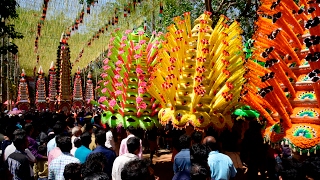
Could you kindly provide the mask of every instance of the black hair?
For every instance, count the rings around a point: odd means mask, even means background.
[[[87,148],[91,142],[91,136],[89,132],[86,132],[81,135],[81,139],[82,145],[86,146]]]
[[[189,148],[191,143],[191,139],[190,136],[189,136],[185,134],[183,136],[182,134],[179,138],[179,145],[180,149],[184,149]]]
[[[72,148],[71,138],[68,136],[57,136],[56,141],[57,146],[59,147],[62,152],[70,152],[70,151]]]
[[[22,129],[16,129],[13,133],[14,136],[21,135],[25,136],[26,135],[26,131]]]
[[[302,172],[304,172],[307,176],[316,180],[319,180],[320,178],[319,176],[320,172],[320,157],[309,157],[311,158],[307,158],[302,164],[303,169]]]
[[[202,139],[202,133],[199,131],[194,131],[191,136],[191,138],[194,142],[195,143],[201,143]]]
[[[5,135],[8,136],[10,140],[13,140],[14,138],[14,134],[12,133],[18,129],[18,127],[17,126],[12,124],[13,125],[9,124],[11,125],[6,126],[5,131]]]
[[[95,135],[95,140],[97,144],[101,145],[105,146],[104,145],[106,141],[106,132],[102,130],[99,130]]]
[[[27,135],[29,135],[32,130],[33,129],[34,129],[32,124],[31,123],[27,123],[27,125],[26,123],[24,128],[25,130]]]
[[[67,164],[64,169],[63,175],[65,180],[77,180],[81,179],[81,164],[77,163],[69,163],[71,164]]]
[[[193,163],[191,167],[190,174],[191,180],[206,180],[207,178],[210,174],[209,172],[210,172],[207,167],[208,166],[206,166],[202,164]]]
[[[121,179],[124,180],[146,180],[148,177],[149,179],[150,173],[148,167],[145,161],[141,160],[134,160],[125,164],[124,167],[121,172]]]
[[[47,156],[47,146],[45,145],[40,145],[38,148],[38,153],[44,156]]]
[[[94,123],[96,124],[100,124],[101,122],[101,115],[98,115],[94,117]]]
[[[91,123],[87,123],[85,127],[85,132],[87,132],[93,129],[93,125]]]
[[[210,151],[209,150],[207,147],[207,146],[200,144],[195,144],[191,146],[190,151],[190,159],[192,163],[205,164],[207,164],[207,159]]]
[[[311,168],[309,167],[302,166],[302,163],[301,163],[297,160],[293,158],[290,159],[284,158],[282,160],[282,166],[283,168],[279,171],[279,175],[281,176],[283,180],[300,180],[305,178],[306,174],[307,173],[305,173],[307,169],[303,169],[306,168]]]
[[[91,175],[84,178],[84,180],[108,180],[110,179],[108,175],[107,174],[102,172],[97,172],[99,173],[95,173]]]
[[[78,148],[82,145],[81,139],[79,138],[75,138],[74,141],[74,146]]]
[[[136,129],[132,126],[128,126],[126,130],[131,134],[136,135]]]
[[[129,153],[133,153],[138,149],[140,148],[140,139],[137,137],[132,137],[128,139],[127,142],[127,148]]]
[[[53,126],[53,130],[56,136],[57,135],[62,134],[63,130],[62,126],[59,122],[59,121]]]
[[[13,142],[13,143],[17,150],[23,150],[23,152],[25,147],[26,149],[25,144],[26,146],[27,137],[25,134],[17,134],[19,135],[15,135]]]
[[[106,167],[107,161],[107,160],[106,156],[102,153],[91,153],[87,158],[82,169],[82,176],[85,177],[86,177],[98,172],[103,172],[103,167]]]

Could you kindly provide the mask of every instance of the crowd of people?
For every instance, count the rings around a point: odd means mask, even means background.
[[[48,179],[53,180],[77,180],[81,179],[90,180],[110,179],[115,180],[147,180],[160,179],[156,176],[152,159],[158,152],[158,147],[172,150],[173,180],[211,180],[248,179],[288,179],[293,180],[308,179],[319,179],[320,169],[320,158],[316,156],[307,159],[301,162],[295,159],[289,146],[285,145],[272,148],[263,142],[261,134],[261,126],[256,122],[252,121],[244,134],[236,123],[233,131],[226,131],[220,134],[211,127],[204,132],[174,129],[170,124],[163,128],[154,128],[148,131],[138,130],[130,126],[125,129],[121,128],[111,129],[106,125],[101,123],[101,116],[99,112],[89,113],[81,112],[67,116],[62,113],[38,112],[29,112],[15,116],[1,115],[0,125],[1,157],[0,179],[27,180],[35,179],[42,180]],[[143,152],[149,151],[150,158],[143,158]],[[247,176],[238,176],[245,173]]]

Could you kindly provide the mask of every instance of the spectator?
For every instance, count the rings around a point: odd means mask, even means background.
[[[204,145],[200,144],[193,144],[190,149],[190,155],[191,167],[191,171],[194,164],[195,164],[196,167],[200,167],[202,168],[206,167],[208,172],[210,171],[208,167],[207,162],[209,152],[208,148]],[[185,170],[175,173],[175,174],[172,180],[188,180],[191,178],[191,174],[189,170]],[[194,178],[196,177],[200,177],[200,175],[198,176],[195,170],[194,174],[195,173]],[[203,172],[202,169],[199,173],[201,174]]]
[[[130,137],[126,142],[127,143],[127,147],[126,149],[130,152],[121,155],[115,159],[112,169],[112,179],[117,180],[121,180],[121,173],[122,169],[126,163],[132,161],[136,159],[139,159],[138,154],[140,153],[141,143],[140,139],[136,137],[132,136],[134,137]]]
[[[189,136],[185,134],[179,137],[179,146],[181,149],[181,150],[174,158],[173,169],[174,173],[178,173],[176,172],[187,170],[185,171],[190,171],[191,166],[190,157],[190,152],[189,147],[190,149],[191,140],[190,136]]]
[[[59,147],[57,147],[53,148],[49,153],[48,158],[48,166],[49,168],[52,161],[53,160],[58,157],[62,154],[62,152]],[[61,135],[58,135],[55,137],[55,141],[56,141],[60,140],[58,139],[64,136]]]
[[[84,178],[84,180],[109,180],[110,179],[107,174],[106,174],[102,172],[98,172],[100,173],[95,173],[91,175]]]
[[[8,159],[6,161],[7,166],[13,177],[12,179],[19,179],[32,180],[33,178],[30,172],[30,170],[29,161],[25,152],[23,151],[28,147],[29,143],[27,137],[25,134],[18,134],[20,135],[15,135],[14,140],[13,142],[16,149],[13,153],[9,155]]]
[[[136,159],[125,164],[123,169],[122,170],[121,175],[121,179],[124,180],[147,180],[152,179],[151,176],[148,165],[146,162],[147,161]],[[153,179],[155,179],[154,177]]]
[[[82,179],[81,176],[81,164],[77,163],[70,163],[69,165],[68,163],[65,167],[63,174],[65,180],[78,180]]]
[[[6,147],[4,154],[4,159],[5,157],[4,161],[5,159],[6,161],[9,156],[10,155],[16,151],[16,147],[15,147],[14,143],[11,143],[10,145]],[[29,163],[32,164],[36,162],[36,159],[27,147],[24,151],[27,156],[27,157],[29,161]],[[16,136],[24,135],[22,136],[26,135],[26,132],[22,129],[18,129],[14,131],[13,134],[14,138]],[[32,168],[30,164],[30,171],[31,176],[34,176],[34,173]]]
[[[45,159],[40,159],[40,161],[39,159],[34,167],[35,175],[36,179],[41,180],[47,180],[48,176],[48,161]],[[46,146],[47,145],[40,145],[38,148],[38,153],[41,155],[45,156],[47,151]]]
[[[78,138],[75,138],[74,141],[74,146],[71,150],[70,153],[74,156],[75,156],[75,152],[82,144],[81,140],[78,136]]]
[[[33,125],[31,123],[27,123],[24,128],[26,132],[27,137],[29,142],[29,146],[28,148],[38,161],[39,160],[47,160],[47,156],[42,156],[42,155],[38,153],[38,144],[35,139],[34,140],[31,136],[33,135],[34,129]]]
[[[94,153],[89,155],[86,161],[83,165],[82,172],[82,176],[85,177],[91,176],[91,175],[96,173],[103,172],[105,167],[107,163],[107,159],[103,153]]]
[[[6,160],[7,158],[7,157],[5,158],[4,153],[5,155],[5,150],[11,143],[13,147],[14,146],[12,142],[12,141],[14,138],[13,132],[17,129],[17,127],[13,125],[8,125],[6,128],[5,132],[6,136],[4,136],[4,140],[1,142],[1,146],[2,154],[1,156],[3,160]]]
[[[81,135],[81,140],[82,144],[75,152],[75,157],[79,159],[81,163],[84,163],[85,162],[87,157],[91,152],[90,148],[89,150],[89,145],[91,142],[91,135],[87,132],[86,132]]]
[[[116,149],[114,140],[113,135],[113,134],[110,127],[106,124],[106,131],[107,129],[106,136],[106,140],[105,145],[106,147],[111,149],[115,151]]]
[[[302,167],[303,169],[299,171],[302,172],[303,172],[304,177],[308,178],[309,179],[320,180],[320,175],[319,177],[320,169],[320,157],[309,157],[302,163]],[[298,163],[294,163],[296,164],[294,165],[299,167],[299,165]]]
[[[203,141],[206,146],[208,147],[211,152],[209,154],[208,160],[208,164],[210,168],[211,174],[211,178],[214,179],[229,180],[231,177],[234,178],[237,172],[230,157],[221,153],[219,153],[218,148],[218,144],[215,139],[215,138],[211,136],[207,136]]]
[[[209,152],[210,151],[207,146],[200,144],[195,144],[191,146],[190,151],[190,157],[191,163],[196,163],[204,165],[206,165],[208,161],[206,160],[208,160]]]
[[[65,166],[70,163],[80,163],[79,159],[78,159],[74,157],[69,153],[72,147],[71,138],[67,136],[63,136],[57,139],[57,145],[60,149],[62,152],[62,154],[58,157],[51,161],[49,168],[49,175],[48,179],[51,180],[59,180],[63,179],[64,176],[63,175]]]
[[[157,142],[157,127],[154,126],[151,130],[149,130],[146,132],[149,146],[150,150],[150,159],[152,163],[153,156],[157,151],[158,147]]]
[[[49,152],[55,148],[56,146],[57,148],[56,139],[57,135],[59,135],[63,132],[63,128],[62,127],[60,123],[59,125],[58,121],[54,126],[53,128],[55,136],[55,137],[50,140],[47,145],[47,155],[49,155]]]
[[[134,132],[135,132],[135,128],[132,126],[128,126],[127,130],[126,128],[127,137],[121,141],[121,143],[119,151],[119,156],[123,155],[124,154],[129,152],[127,148],[127,140],[132,137],[135,137]],[[142,159],[142,142],[140,139],[140,149],[139,149],[140,151],[138,155],[139,158]]]
[[[261,125],[256,121],[250,121],[249,128],[245,133],[244,136],[241,147],[240,157],[242,162],[246,164],[248,168],[247,175],[249,179],[258,179],[258,172],[260,171],[261,175],[265,177],[265,171],[264,166],[266,163],[267,152],[265,146],[261,132]]]
[[[110,149],[105,146],[106,139],[106,135],[105,131],[101,130],[99,130],[95,135],[97,147],[91,152],[91,154],[96,153],[103,153],[108,161],[105,166],[104,168],[104,172],[108,174],[109,177],[111,177],[112,167],[114,161],[116,157],[116,155],[114,151]]]
[[[192,144],[192,145],[195,144],[201,144],[202,140],[202,133],[199,131],[194,131],[191,136]]]
[[[75,145],[74,144],[75,139],[80,137],[80,136],[82,133],[81,129],[79,128],[81,127],[76,126],[72,128],[72,135],[71,139],[72,143],[72,147],[73,149]]]
[[[191,168],[190,175],[190,179],[193,180],[205,180],[210,179],[210,172],[207,167],[203,164],[201,164],[193,163]]]

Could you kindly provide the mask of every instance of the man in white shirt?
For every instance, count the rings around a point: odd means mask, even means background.
[[[80,138],[80,136],[82,133],[81,128],[77,126],[76,126],[72,128],[72,138],[71,136],[72,148],[74,148],[75,147],[74,142],[76,138]]]
[[[128,153],[123,154],[116,158],[113,164],[112,171],[112,179],[115,180],[121,180],[121,172],[125,164],[136,159],[139,159],[138,155],[140,151],[140,139],[136,137],[132,136],[134,137],[130,137],[127,141],[126,140]]]
[[[128,126],[126,131],[127,135],[127,138],[123,139],[121,142],[120,148],[119,151],[119,156],[129,152],[127,148],[127,140],[132,137],[135,137],[134,132],[135,132],[135,128],[132,126]],[[140,149],[138,155],[139,158],[142,159],[142,142],[140,139]]]
[[[109,125],[106,125],[108,130],[106,133],[106,140],[105,145],[106,147],[111,149],[115,151],[116,149],[114,140],[112,132],[108,126]]]

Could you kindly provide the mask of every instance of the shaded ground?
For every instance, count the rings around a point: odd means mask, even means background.
[[[166,150],[160,150],[159,157],[155,155],[154,154],[153,161],[153,167],[155,175],[159,177],[160,179],[161,180],[171,180],[174,174],[173,173],[173,164],[171,161],[171,159],[172,153]],[[144,159],[145,158],[149,158],[151,156],[148,154],[143,154]]]

